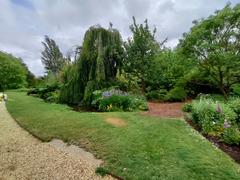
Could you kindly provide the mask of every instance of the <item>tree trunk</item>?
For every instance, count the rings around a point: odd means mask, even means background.
[[[220,91],[221,91],[223,95],[225,100],[228,100],[228,95],[229,91],[227,90],[230,88],[225,88],[223,84],[221,84],[220,86],[219,84]]]

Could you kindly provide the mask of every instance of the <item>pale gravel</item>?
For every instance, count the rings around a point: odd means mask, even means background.
[[[26,131],[21,128],[13,119],[9,114],[6,109],[5,104],[0,102],[0,180],[12,180],[18,179],[25,180],[52,179],[50,180],[81,179],[87,180],[98,179],[114,179],[109,176],[103,178],[95,174],[95,168],[99,165],[98,161],[89,161],[83,157],[75,156],[70,153],[60,149],[53,146],[49,143],[44,143],[39,140],[35,138]]]

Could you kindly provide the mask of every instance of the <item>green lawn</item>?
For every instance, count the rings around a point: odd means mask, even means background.
[[[39,99],[25,95],[26,93],[18,91],[8,91],[9,100],[7,103],[7,107],[12,116],[17,120],[19,124],[36,136],[45,141],[49,141],[53,138],[58,138],[71,143],[77,144],[86,149],[105,161],[104,168],[117,175],[126,179],[217,179],[239,179],[240,175],[240,166],[234,162],[225,154],[212,145],[182,120],[164,119],[145,116],[138,113],[83,113],[75,112],[65,105],[46,103]],[[124,127],[114,127],[103,120],[108,117],[117,117],[126,121],[127,125]]]

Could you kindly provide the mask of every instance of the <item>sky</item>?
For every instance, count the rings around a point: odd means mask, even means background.
[[[46,35],[55,40],[64,54],[75,46],[82,44],[85,31],[92,25],[100,24],[102,27],[109,28],[109,22],[113,23],[113,27],[119,30],[124,41],[131,36],[129,25],[132,24],[132,16],[135,16],[138,23],[142,23],[147,18],[151,27],[157,27],[156,39],[160,42],[167,38],[167,46],[172,48],[177,45],[179,38],[181,38],[183,33],[189,31],[192,25],[193,20],[204,18],[214,13],[214,10],[221,9],[229,2],[233,5],[240,3],[240,0],[0,0],[0,50],[10,53],[17,57],[21,57],[33,73],[38,76],[43,75],[45,71],[41,61],[41,52],[43,49],[41,42]]]

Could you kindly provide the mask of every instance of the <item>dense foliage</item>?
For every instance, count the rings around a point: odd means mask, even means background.
[[[199,127],[204,134],[220,137],[225,142],[229,144],[240,144],[240,98],[233,98],[227,102],[223,101],[216,101],[212,98],[203,96],[198,100],[193,101],[192,104],[185,105],[184,110],[189,113],[188,117],[193,123]]]
[[[193,58],[197,61],[201,70],[207,72],[212,81],[220,90],[226,99],[230,92],[232,85],[240,82],[240,53],[239,49],[240,45],[240,4],[239,4],[232,8],[231,5],[227,5],[224,9],[220,11],[216,11],[214,15],[209,16],[207,19],[203,19],[199,21],[195,21],[195,25],[192,28],[190,32],[184,35],[184,37],[179,46],[182,48],[186,56]]]
[[[3,90],[17,88],[23,87],[27,85],[27,74],[28,74],[27,70],[23,65],[20,59],[17,58],[9,54],[8,54],[1,52],[0,53],[0,90]]]
[[[112,88],[114,89],[102,90],[98,90],[93,92],[93,97],[92,106],[99,110],[100,111],[127,111],[142,110],[146,110],[148,109],[147,102],[145,97],[140,95],[135,95],[124,92],[118,89],[116,89]]]
[[[27,94],[30,95],[41,98],[46,101],[49,102],[59,102],[59,93],[60,85],[58,84],[50,84],[42,87],[38,87],[32,88],[28,90]]]
[[[124,44],[125,51],[126,55],[124,61],[124,69],[126,73],[131,74],[127,77],[129,78],[136,77],[138,81],[140,81],[142,93],[144,94],[146,89],[146,84],[147,76],[149,76],[150,71],[155,56],[159,50],[160,46],[155,39],[155,35],[156,29],[154,29],[152,33],[146,19],[144,23],[145,24],[137,24],[135,19],[133,16],[133,25],[130,26],[130,30],[132,31],[133,35],[133,37],[128,39]]]
[[[92,27],[86,32],[80,56],[76,63],[70,66],[66,67],[63,73],[63,86],[61,90],[61,94],[60,98],[61,102],[72,104],[81,104],[85,106],[89,106],[91,102],[93,92],[98,89],[101,89],[110,85],[116,80],[117,73],[121,66],[122,53],[123,53],[121,36],[117,30],[111,28],[107,29],[101,27],[95,26]]]

